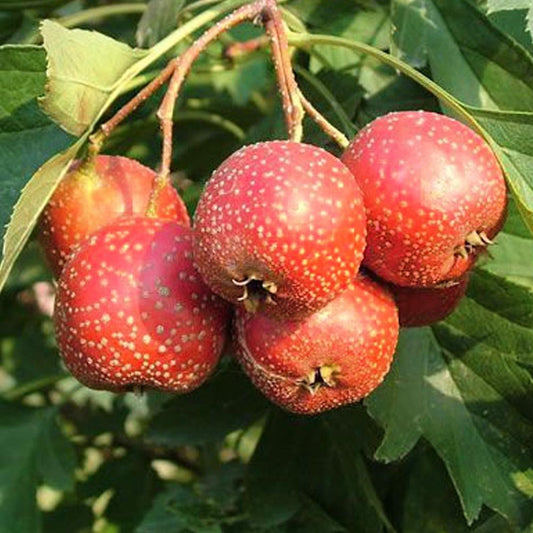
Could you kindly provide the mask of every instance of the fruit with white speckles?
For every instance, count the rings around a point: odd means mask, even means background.
[[[502,227],[506,210],[506,190],[504,177],[496,157],[486,142],[468,127],[453,119],[439,114],[421,111],[391,113],[375,120],[359,133],[342,156],[343,161],[353,173],[364,194],[368,223],[367,247],[363,263],[382,278],[402,286],[433,286],[445,281],[458,278],[473,266],[476,258]]]
[[[206,287],[192,264],[192,230],[174,222],[144,217],[129,217],[118,220],[95,233],[73,252],[63,269],[59,282],[54,316],[57,342],[65,364],[73,375],[88,387],[119,392],[149,388],[179,393],[190,391],[197,387],[211,374],[219,359],[225,340],[229,317],[229,306]]]
[[[320,308],[344,290],[357,273],[362,259],[365,243],[366,221],[361,191],[347,168],[335,157],[318,147],[289,141],[271,141],[244,147],[226,160],[214,173],[203,192],[195,214],[194,261],[211,290],[235,304],[242,303],[249,312],[259,310],[273,316],[293,318],[307,315]]]
[[[443,319],[453,312],[465,294],[468,283],[469,275],[468,272],[458,280],[450,282],[441,287],[424,288],[402,287],[389,284],[388,287],[395,299],[399,313],[399,321],[401,327],[420,327],[430,325]]]
[[[98,155],[92,164],[76,161],[58,186],[42,215],[40,225],[40,237],[48,260],[56,277],[60,274],[63,264],[75,245],[81,242],[91,234],[123,215],[141,215],[146,211],[155,175],[154,171],[129,158],[117,156]],[[174,220],[185,225],[190,225],[190,221],[185,205],[173,187],[169,185],[163,189],[158,197],[156,215],[160,218]]]
[[[289,411],[302,414],[314,414],[360,400],[374,390],[382,381],[389,369],[398,338],[398,312],[392,297],[386,289],[371,280],[360,276],[340,295],[322,309],[308,317],[297,321],[279,321],[259,313],[253,315],[239,309],[234,324],[234,336],[237,358],[254,383],[270,400]]]

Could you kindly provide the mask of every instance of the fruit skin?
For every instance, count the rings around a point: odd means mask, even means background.
[[[194,258],[196,266],[211,289],[234,304],[243,303],[248,310],[261,310],[273,316],[294,318],[305,316],[322,307],[342,291],[356,275],[362,259],[365,244],[366,222],[361,192],[349,171],[338,159],[318,147],[289,141],[271,141],[244,147],[230,157],[216,170],[204,189],[195,214]]]
[[[76,249],[65,265],[59,281],[55,312],[56,338],[63,360],[72,374],[88,387],[119,392],[146,387],[178,393],[187,392],[197,387],[211,374],[217,363],[224,344],[229,320],[229,306],[209,290],[192,266],[191,229],[171,221],[142,217],[121,218],[95,233]]]
[[[377,119],[364,128],[355,138],[342,156],[343,161],[353,173],[364,194],[368,223],[367,247],[363,263],[379,276],[398,285],[409,286],[433,286],[448,280],[456,279],[472,267],[479,252],[484,249],[484,242],[466,243],[467,239],[472,241],[472,232],[483,233],[491,240],[501,228],[505,217],[506,203],[505,180],[495,155],[481,137],[458,121],[439,114],[422,111],[392,113]]]
[[[148,205],[153,181],[156,175],[154,171],[129,158],[119,156],[97,155],[92,164],[75,161],[67,174],[57,187],[42,215],[40,225],[40,238],[48,261],[56,277],[60,274],[63,265],[75,245],[81,242],[91,234],[120,217],[144,214]],[[173,187],[169,184],[160,193],[157,203],[156,217],[168,219],[189,226],[190,220],[185,205]]]
[[[392,297],[385,288],[361,276],[325,307],[308,317],[297,321],[279,321],[260,313],[253,315],[238,309],[234,323],[234,336],[237,358],[255,385],[272,401],[284,409],[301,414],[314,414],[360,400],[374,390],[382,381],[390,366],[397,341],[399,328],[397,308]],[[322,384],[316,382],[316,370],[321,368]]]
[[[467,288],[469,277],[469,272],[458,280],[450,283],[450,285],[442,287],[424,288],[400,287],[389,283],[388,288],[393,295],[398,306],[400,327],[420,327],[430,325],[443,319],[453,312],[464,296]]]

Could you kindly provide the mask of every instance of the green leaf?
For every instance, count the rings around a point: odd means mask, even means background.
[[[434,335],[429,328],[409,330],[402,333],[393,366],[383,385],[376,390],[366,402],[370,412],[386,431],[375,457],[386,462],[396,460],[408,453],[422,435],[429,441],[443,460],[458,492],[466,518],[470,523],[478,516],[483,504],[497,511],[514,523],[524,526],[533,514],[533,472],[531,468],[533,433],[533,384],[530,373],[523,367],[533,368],[533,296],[530,292],[486,273],[479,272],[472,275],[468,296],[456,312],[434,329]]]
[[[56,186],[65,174],[71,162],[85,139],[83,138],[67,150],[52,158],[39,169],[23,189],[21,194],[12,211],[11,219],[4,236],[2,261],[0,265],[0,290],[4,285],[16,259],[22,250],[37,222],[39,216],[52,194]]]
[[[175,533],[223,533],[220,526],[221,518],[217,509],[197,496],[189,487],[175,485],[170,487],[156,498],[152,507],[136,530],[136,533],[158,533],[162,532]]]
[[[302,508],[302,495],[311,499],[322,508],[339,524],[351,531],[366,532],[380,532],[385,528],[392,530],[374,486],[361,451],[365,445],[367,420],[358,405],[310,418],[297,417],[274,411],[269,419],[249,466],[247,481],[247,499],[252,522],[264,527],[272,527],[287,521]]]
[[[226,89],[236,104],[241,105],[245,105],[254,93],[265,87],[271,79],[270,75],[269,62],[264,57],[260,56],[244,63],[234,68],[215,73],[212,77],[212,84],[215,90],[222,91]]]
[[[89,131],[67,150],[57,154],[72,141],[36,107],[36,97],[44,92],[45,68],[43,52],[40,48],[7,46],[0,49],[0,67],[8,73],[0,91],[6,88],[5,115],[0,112],[0,159],[5,160],[8,170],[0,199],[0,211],[4,225],[11,214],[11,221],[4,236],[2,261],[0,265],[0,291],[12,267],[34,227],[39,215],[77,152],[85,141]],[[102,35],[80,30],[68,30],[51,21],[44,22],[42,27],[48,54],[50,76],[44,106],[57,120],[63,117],[77,132],[94,123],[135,75],[197,29],[227,10],[242,4],[245,0],[228,0],[216,8],[209,9],[183,25],[171,35],[148,52],[133,51],[125,45],[114,41]],[[122,69],[121,73],[107,61],[101,61],[103,47]],[[22,157],[13,147],[27,147],[27,157]],[[13,210],[13,205],[26,182],[25,187]]]
[[[94,518],[91,508],[87,505],[80,503],[69,503],[65,504],[61,504],[52,511],[48,512],[43,515],[43,530],[55,533],[81,533],[85,531],[92,531]]]
[[[69,137],[47,118],[38,107],[36,98],[44,92],[45,78],[45,56],[43,51],[37,47],[8,45],[0,48],[0,68],[3,73],[3,81],[0,87],[0,97],[2,104],[0,111],[0,158],[3,168],[0,193],[0,237],[3,238],[15,204],[22,189],[33,174],[37,172],[42,163],[67,146],[70,141]],[[18,222],[24,227],[13,228],[17,234],[14,239],[6,237],[3,251],[4,263],[0,269],[0,288],[19,249],[19,233],[29,226],[32,214],[27,212]],[[5,260],[10,263],[6,269]]]
[[[405,478],[406,489],[403,503],[402,524],[401,533],[467,533],[469,530],[462,515],[460,504],[450,479],[442,462],[431,450],[427,449],[425,453],[418,455]]]
[[[143,47],[150,47],[154,45],[176,28],[178,21],[178,15],[186,3],[186,0],[150,0],[146,10],[139,22],[136,37],[138,46]]]
[[[487,271],[519,284],[533,287],[533,272],[531,268],[531,257],[533,257],[533,236],[524,223],[514,201],[509,199],[507,218],[503,231],[496,236],[496,244],[492,246],[478,259],[477,266]]]
[[[358,84],[356,77],[346,72],[340,72],[328,70],[322,70],[316,75],[307,72],[302,69],[298,68],[299,84],[302,91],[313,104],[330,122],[344,133],[348,138],[352,138],[356,131],[351,119],[355,114],[356,108],[361,102],[363,95],[363,89]],[[305,140],[310,143],[321,146],[325,145],[332,140],[309,118],[306,123]]]
[[[525,10],[499,11],[489,13],[488,16],[492,23],[496,25],[499,29],[511,37],[521,45],[531,54],[533,54],[533,43],[531,26],[532,22],[533,2],[532,7],[529,11]]]
[[[490,248],[490,259],[480,265],[484,269],[497,275],[528,286],[533,288],[533,270],[531,267],[531,259],[533,256],[533,239],[502,232],[498,236],[496,242],[498,243]]]
[[[489,13],[498,11],[505,10],[523,9],[531,7],[533,1],[529,0],[488,0],[487,4],[487,8]]]
[[[132,49],[128,46],[99,33],[75,29],[70,31],[52,20],[45,20],[40,26],[48,61],[46,94],[42,100],[42,105],[46,112],[68,132],[78,136],[84,133],[101,111],[109,96],[125,71],[146,55],[146,51]]]
[[[516,203],[517,207],[529,229],[533,232],[533,113],[511,112],[494,111],[468,107],[467,109],[475,118],[496,144],[493,147],[502,163],[508,178],[508,183]]]
[[[268,408],[268,403],[243,374],[232,365],[211,379],[204,386],[189,394],[175,397],[154,417],[146,437],[150,441],[160,445],[175,446],[190,444],[199,444],[223,439],[230,432],[246,427],[262,416]]]
[[[0,0],[0,9],[11,10],[23,10],[33,8],[38,8],[55,7],[68,2],[70,0]]]
[[[69,442],[65,439],[56,423],[57,410],[53,408],[29,408],[1,402],[0,410],[0,530],[15,533],[27,533],[39,530],[39,519],[35,497],[37,485],[42,481],[46,484],[59,490],[71,490],[73,486],[73,472],[75,465],[74,453]]]
[[[92,496],[97,497],[107,490],[112,488],[113,492],[105,511],[106,520],[131,530],[140,523],[144,515],[149,508],[156,493],[161,490],[162,484],[150,464],[150,458],[136,452],[132,452],[120,457],[109,460],[102,465],[93,476],[84,483],[81,490],[85,498]]]
[[[492,24],[489,19],[469,2],[462,0],[393,0],[393,39],[395,54],[417,66],[421,66],[427,56],[434,81],[464,103],[482,108],[517,110],[533,110],[533,59],[522,47]]]
[[[351,1],[346,4],[344,12],[336,7],[333,11],[326,2],[322,4],[322,10],[331,12],[332,20],[327,23],[321,22],[319,26],[321,32],[365,43],[380,49],[386,49],[389,45],[390,24],[389,9],[377,4],[369,5],[356,9]],[[316,52],[311,59],[310,70],[316,72],[325,67],[331,69],[339,70],[352,68],[361,62],[361,56],[348,49],[325,45],[316,47]],[[311,20],[315,20],[314,15]]]

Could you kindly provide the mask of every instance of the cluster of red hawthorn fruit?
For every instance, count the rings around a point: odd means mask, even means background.
[[[57,342],[64,361],[71,373],[89,387],[117,391],[153,389],[182,393],[195,389],[213,372],[222,353],[230,326],[235,355],[256,386],[273,402],[295,413],[315,413],[362,399],[380,384],[391,364],[400,327],[431,324],[449,314],[465,292],[469,270],[503,225],[506,203],[505,181],[497,159],[485,141],[462,123],[439,114],[421,111],[392,113],[374,120],[355,137],[340,159],[318,147],[292,141],[272,141],[246,146],[229,157],[214,173],[201,194],[192,226],[184,204],[170,183],[154,193],[155,172],[128,158],[96,154],[74,165],[57,188],[41,219],[41,238],[58,282],[55,316]]]

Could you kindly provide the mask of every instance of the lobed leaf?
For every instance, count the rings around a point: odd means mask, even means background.
[[[465,104],[484,108],[523,111],[533,110],[533,59],[527,51],[499,29],[480,11],[470,2],[462,0],[393,0],[392,9],[393,26],[398,29],[392,33],[395,54],[419,67],[427,59],[434,80],[446,90]]]
[[[402,333],[393,368],[384,383],[366,402],[370,412],[385,429],[384,439],[376,453],[376,459],[393,462],[404,456],[422,436],[430,442],[444,462],[458,492],[466,518],[470,523],[478,517],[483,504],[493,509],[515,524],[526,525],[533,515],[533,472],[530,467],[533,456],[533,383],[530,372],[533,367],[533,293],[487,273],[473,273],[468,296],[456,312],[432,331],[428,328],[409,330]]]

